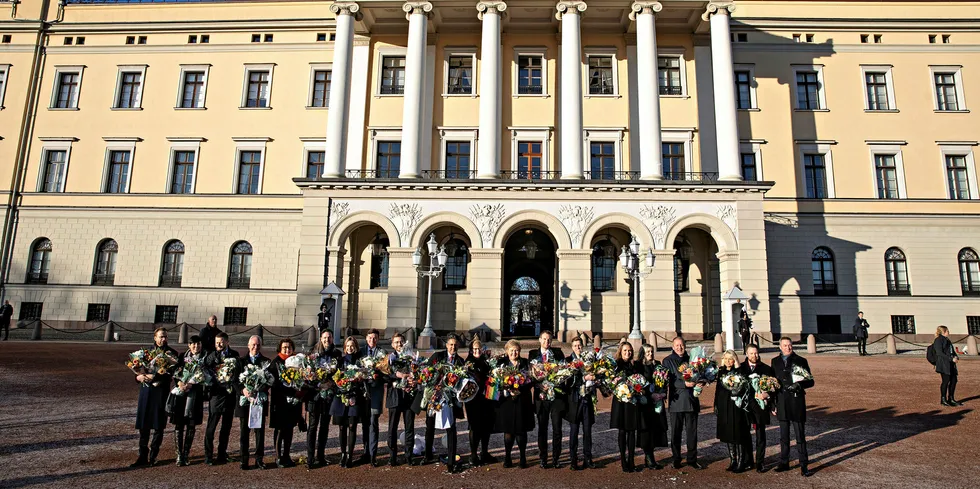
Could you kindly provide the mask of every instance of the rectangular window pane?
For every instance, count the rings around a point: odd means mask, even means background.
[[[226,307],[224,310],[224,326],[233,325],[247,325],[247,308],[237,307]]]
[[[891,155],[875,155],[875,161],[878,193],[878,197],[884,199],[895,199],[899,198],[897,175],[897,170],[895,162],[895,156]]]
[[[888,99],[886,73],[869,73],[865,74],[866,81],[868,110],[890,110]]]
[[[662,143],[662,166],[664,178],[668,180],[686,180],[684,156],[684,147],[683,143]]]
[[[131,152],[127,151],[111,151],[109,159],[108,179],[106,193],[123,193],[127,191],[128,175]]]
[[[181,108],[202,108],[204,105],[204,84],[205,72],[186,72],[184,75],[184,80],[181,103]]]
[[[588,89],[590,95],[612,95],[615,94],[614,85],[612,56],[590,56],[588,59],[589,68],[588,75]]]
[[[752,108],[751,95],[751,77],[749,71],[736,71],[735,74],[737,108],[742,109],[748,109]]]
[[[682,95],[680,58],[675,56],[666,56],[662,57],[658,57],[658,67],[659,89],[660,95]]]
[[[517,177],[521,179],[541,179],[541,173],[542,155],[540,142],[518,142],[518,173]]]
[[[109,321],[110,304],[98,304],[90,303],[88,306],[86,321],[93,322],[105,322]]]
[[[448,61],[449,67],[447,90],[449,94],[473,94],[473,56],[465,55],[467,56],[451,56]]]
[[[309,179],[314,179],[319,178],[323,173],[324,169],[325,151],[311,151],[307,154],[306,177]]]
[[[959,110],[955,80],[955,73],[935,73],[934,78],[938,110],[944,111],[955,110]]]
[[[543,56],[528,55],[518,57],[518,94],[543,94]]]
[[[446,142],[446,159],[445,178],[470,178],[470,172],[471,146],[470,142]]]
[[[797,72],[796,78],[797,88],[797,109],[812,110],[820,109],[818,73],[814,71],[808,72]]]
[[[46,154],[42,192],[59,192],[63,191],[64,174],[67,152],[62,150],[57,151],[47,151]]]
[[[615,179],[615,160],[614,143],[610,142],[594,142],[590,144],[590,157],[591,167],[590,178],[595,179],[611,180]]]
[[[312,98],[310,105],[313,107],[327,107],[328,105],[332,75],[332,71],[320,70],[314,72],[314,81]]]
[[[155,310],[154,323],[157,324],[176,324],[177,318],[178,306],[174,305],[157,305]]]
[[[57,95],[55,108],[77,108],[78,86],[80,75],[79,73],[60,73],[58,80]]]
[[[195,153],[194,151],[174,151],[174,167],[171,185],[171,193],[180,194],[187,194],[192,193]]]
[[[401,142],[383,142],[378,142],[377,167],[377,178],[397,178],[400,173],[400,152]]]
[[[961,155],[946,155],[946,164],[950,199],[970,199],[970,192],[966,162],[966,157]]]
[[[261,151],[241,151],[240,156],[238,190],[238,194],[250,194],[254,195],[259,193],[259,178],[261,158]]]
[[[806,189],[806,198],[827,198],[826,168],[824,161],[824,155],[814,154],[807,154],[803,156],[804,162],[804,170]]]
[[[755,153],[740,153],[742,176],[745,181],[757,181],[756,164]]]
[[[140,72],[125,72],[121,74],[120,84],[116,108],[137,108],[139,105],[139,97],[142,75]]]
[[[248,89],[246,107],[257,107],[261,108],[268,107],[269,87],[269,83],[270,71],[248,71]]]
[[[405,83],[405,56],[389,56],[382,59],[382,79],[381,94],[403,94]]]

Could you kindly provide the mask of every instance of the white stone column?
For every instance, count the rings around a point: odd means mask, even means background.
[[[632,136],[639,138],[640,154],[640,178],[650,180],[659,180],[663,178],[662,161],[662,136],[660,106],[657,48],[656,41],[655,14],[662,10],[662,5],[656,1],[637,1],[632,4],[630,18],[636,21],[637,47],[637,54],[636,58],[637,68],[638,89],[636,94],[638,106],[639,126],[639,133]]]
[[[482,31],[479,92],[480,100],[478,157],[477,162],[478,178],[498,178],[500,173],[501,119],[501,16],[508,6],[501,1],[482,1],[477,4],[478,15],[482,22]]]
[[[427,30],[427,21],[433,6],[428,1],[414,1],[403,4],[403,9],[409,22],[409,31],[406,57],[403,118],[401,149],[400,178],[418,178],[420,174],[420,146],[422,142],[422,102],[424,98],[424,72],[426,64]],[[428,137],[424,142],[428,145]]]
[[[359,4],[351,2],[336,2],[329,7],[336,17],[336,36],[332,69],[332,85],[329,100],[328,124],[326,138],[325,162],[323,178],[338,178],[343,176],[346,162],[350,94],[351,88],[351,72],[354,31],[353,24],[359,9]]]
[[[708,6],[702,18],[710,23],[714,105],[716,130],[719,180],[738,181],[742,180],[739,162],[739,153],[733,65],[729,22],[731,13],[736,8],[732,1],[712,1]]]
[[[562,179],[583,179],[583,106],[582,77],[581,14],[588,7],[584,1],[576,0],[562,0],[557,5],[557,17],[561,23],[561,117],[560,142],[561,146],[560,169]]]

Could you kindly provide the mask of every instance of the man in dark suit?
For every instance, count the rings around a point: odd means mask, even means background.
[[[668,394],[668,410],[671,422],[672,438],[671,444],[673,459],[673,467],[678,470],[682,467],[680,446],[682,439],[682,432],[687,431],[687,460],[690,467],[700,470],[706,468],[697,461],[697,441],[698,417],[700,406],[698,398],[694,396],[694,388],[697,384],[685,381],[678,370],[681,365],[689,361],[689,356],[686,350],[686,344],[683,338],[677,336],[672,343],[673,352],[663,360],[663,365],[669,371]]]
[[[254,458],[256,462],[256,467],[260,469],[266,469],[263,459],[264,455],[264,432],[269,410],[268,402],[262,406],[262,422],[260,428],[250,429],[248,425],[250,407],[250,403],[246,401],[243,407],[240,401],[236,404],[236,414],[240,422],[240,436],[241,470],[250,470],[249,459],[249,436],[253,431],[256,445]],[[249,364],[268,368],[271,363],[269,359],[261,354],[262,341],[259,336],[252,336],[248,343],[248,355],[241,359],[240,366],[243,371]],[[240,391],[239,399],[253,394],[243,387]]]
[[[328,307],[327,303],[325,302],[321,304],[320,311],[317,316],[317,325],[319,334],[323,334],[324,331],[331,329],[330,323],[332,318],[333,312],[333,307]]]
[[[207,354],[216,350],[215,337],[221,332],[216,323],[217,319],[216,315],[211,315],[207,321],[206,325],[200,330],[199,336],[201,337],[203,351]]]
[[[808,469],[808,458],[805,433],[806,411],[805,389],[814,387],[814,380],[793,381],[793,366],[800,366],[807,372],[811,372],[807,360],[794,353],[791,339],[787,337],[782,337],[779,342],[781,354],[773,359],[771,363],[775,376],[779,380],[781,387],[776,396],[776,412],[780,425],[780,437],[781,451],[780,462],[775,471],[782,472],[790,470],[789,463],[790,424],[796,433],[798,455],[800,462],[801,473],[805,478],[811,475]]]
[[[870,326],[867,320],[864,319],[863,312],[859,311],[856,319],[853,325],[853,332],[858,344],[858,354],[862,356],[868,355],[866,350],[868,335],[868,330]]]
[[[205,452],[205,464],[210,465],[221,465],[228,462],[227,448],[237,399],[237,392],[241,391],[238,381],[240,367],[227,385],[215,385],[210,387],[209,406],[209,416],[204,440]],[[229,348],[228,334],[219,331],[214,339],[216,350],[208,354],[205,358],[205,364],[212,373],[216,372],[226,358],[239,358],[239,352]],[[217,459],[214,459],[214,437],[220,421],[220,426]]]
[[[364,463],[370,462],[374,467],[378,466],[377,459],[377,450],[379,442],[379,419],[384,407],[386,379],[372,379],[366,383],[370,413],[363,418],[362,429],[362,440],[365,450],[359,462]],[[386,356],[386,352],[377,345],[381,335],[377,329],[371,329],[365,337],[365,345],[361,351],[362,355],[371,357]]]
[[[570,461],[572,470],[580,470],[584,468],[595,468],[592,458],[592,428],[595,421],[595,413],[593,401],[595,394],[594,376],[590,374],[576,374],[568,390],[568,407],[565,419],[570,423]],[[568,362],[581,361],[585,344],[580,336],[572,340],[572,354],[568,357]],[[580,425],[584,431],[582,436],[584,461],[582,466],[578,466],[578,436]]]
[[[397,465],[398,445],[398,431],[399,419],[402,419],[404,424],[405,438],[404,448],[406,453],[406,464],[414,465],[414,447],[415,431],[414,426],[416,414],[411,408],[415,395],[415,388],[407,389],[393,385],[410,374],[398,372],[393,372],[387,389],[386,404],[389,419],[388,434],[388,445],[390,452],[389,465],[393,467]],[[393,363],[404,347],[405,339],[402,334],[397,333],[392,337],[391,344],[394,352],[389,355],[389,364]]]
[[[13,309],[9,301],[10,300],[5,300],[3,305],[0,309],[0,331],[3,335],[2,341],[6,341],[8,339],[10,327],[10,323],[13,313]]]
[[[758,393],[753,390],[750,385],[749,418],[751,424],[755,425],[756,444],[755,451],[755,468],[760,474],[766,470],[764,464],[766,445],[766,428],[770,423],[770,413],[769,407],[773,404],[768,393]],[[746,358],[739,367],[739,372],[748,378],[754,375],[776,377],[773,369],[761,361],[758,346],[750,343],[747,347]],[[753,464],[751,441],[749,439],[749,445],[740,448],[742,459],[738,464],[740,470],[749,470]],[[766,407],[760,407],[755,398],[766,402]]]
[[[750,343],[751,335],[752,321],[744,307],[740,313],[738,323],[738,330],[743,349],[743,354],[747,354],[747,349]]]
[[[436,416],[421,406],[423,392],[417,392],[412,405],[412,410],[417,414],[426,411],[426,419],[424,457],[424,463],[434,462],[433,448],[436,420]],[[446,339],[446,349],[435,353],[428,359],[428,363],[434,365],[441,363],[447,363],[460,366],[464,366],[464,359],[458,354],[459,338],[454,334],[449,334]],[[446,429],[448,455],[445,462],[449,472],[455,472],[457,468],[455,462],[457,435],[456,426]],[[464,417],[463,408],[459,406],[453,406],[453,417],[458,420]]]
[[[534,390],[535,410],[537,419],[540,462],[542,468],[549,468],[548,459],[548,433],[549,417],[552,428],[552,443],[553,453],[551,466],[559,469],[559,460],[561,452],[562,430],[562,420],[567,410],[567,400],[565,396],[556,393],[554,401],[543,400],[543,395],[536,386]],[[528,358],[529,362],[556,363],[566,360],[561,348],[551,347],[552,334],[549,330],[540,332],[539,339],[540,348],[530,350]]]

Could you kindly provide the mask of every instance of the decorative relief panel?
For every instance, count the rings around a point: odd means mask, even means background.
[[[422,216],[422,207],[417,203],[410,203],[399,204],[391,203],[389,210],[389,216],[398,230],[401,242],[403,246],[408,244],[411,232],[421,220]]]
[[[493,245],[493,238],[504,219],[506,211],[503,203],[496,204],[475,204],[470,207],[470,215],[480,233],[484,247],[489,247]]]
[[[737,237],[738,234],[737,227],[737,210],[732,204],[724,204],[722,205],[718,205],[716,211],[716,216],[728,226]]]
[[[581,241],[583,235],[589,224],[593,221],[594,215],[594,210],[591,206],[569,205],[565,205],[559,208],[558,216],[564,226],[569,233],[573,246],[582,246]]]
[[[331,206],[330,213],[330,223],[329,232],[332,233],[335,229],[338,223],[350,214],[351,206],[349,202],[334,201]]]
[[[655,246],[659,249],[667,248],[664,241],[671,226],[677,219],[677,211],[673,206],[661,205],[656,206],[650,205],[645,205],[641,207],[640,214],[644,222],[650,230],[653,236]]]

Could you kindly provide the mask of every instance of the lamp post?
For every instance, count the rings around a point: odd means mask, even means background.
[[[426,314],[426,319],[423,331],[420,336],[425,337],[434,337],[436,336],[431,324],[432,288],[432,282],[434,278],[439,276],[445,268],[447,263],[448,255],[445,250],[445,246],[439,247],[433,232],[426,244],[429,260],[427,267],[422,267],[421,263],[423,255],[421,249],[417,249],[413,254],[412,260],[414,266],[418,272],[420,277],[428,277],[428,292]]]
[[[639,290],[640,278],[648,275],[652,273],[655,262],[655,256],[650,248],[644,256],[647,271],[641,270],[640,253],[640,245],[635,236],[631,236],[631,241],[628,246],[623,246],[619,258],[621,266],[633,282],[633,291],[634,309],[632,330],[628,337],[631,340],[642,340],[643,336],[640,330],[639,311],[640,311]]]

